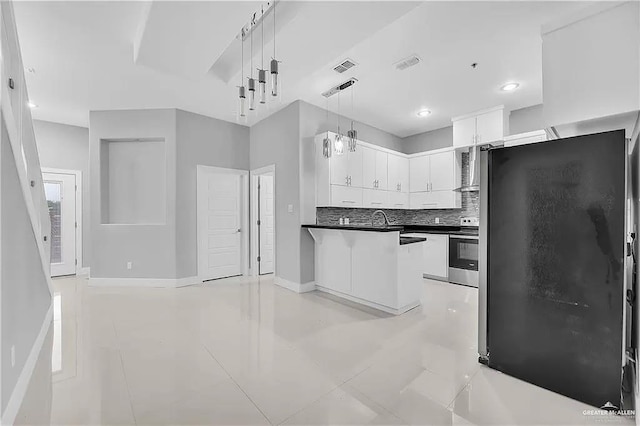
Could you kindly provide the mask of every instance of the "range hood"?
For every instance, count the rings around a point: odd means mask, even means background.
[[[454,191],[461,192],[478,192],[480,189],[480,146],[474,146],[469,148],[468,153],[468,172],[465,182],[465,178],[463,175],[463,183],[461,187],[454,189]]]

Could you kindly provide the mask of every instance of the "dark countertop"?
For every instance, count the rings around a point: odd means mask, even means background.
[[[384,232],[394,232],[403,231],[404,227],[400,225],[381,226],[361,225],[356,224],[344,225],[327,225],[307,224],[303,224],[301,228],[324,229],[346,230],[361,231]]]
[[[329,229],[362,231],[385,232],[390,232],[413,233],[438,234],[463,235],[478,235],[478,228],[476,227],[441,225],[401,225],[379,226],[374,226],[363,224],[333,225],[303,224],[301,228]]]
[[[441,225],[404,225],[403,233],[428,233],[433,234],[472,235],[478,235],[478,228],[476,227],[459,226]]]
[[[416,237],[410,237],[400,236],[400,245],[405,245],[414,243],[423,242],[427,240],[426,238]]]

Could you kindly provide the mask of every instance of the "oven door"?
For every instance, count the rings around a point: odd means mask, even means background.
[[[449,241],[449,268],[461,269],[473,271],[478,271],[478,236],[469,236],[451,235]]]

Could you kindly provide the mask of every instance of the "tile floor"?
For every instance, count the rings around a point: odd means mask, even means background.
[[[57,307],[51,332],[53,352],[40,358],[53,366],[53,374],[39,374],[51,383],[39,383],[35,373],[30,387],[51,388],[51,423],[56,424],[224,424],[228,425],[399,424],[457,425],[480,424],[511,425],[600,424],[632,422],[628,419],[585,416],[582,411],[593,408],[494,371],[477,363],[477,289],[425,280],[421,307],[396,317],[337,301],[320,293],[297,294],[274,285],[270,278],[255,279],[233,278],[180,289],[92,288],[83,277],[54,280]],[[28,411],[34,406],[25,402],[18,417],[24,424],[39,418]]]

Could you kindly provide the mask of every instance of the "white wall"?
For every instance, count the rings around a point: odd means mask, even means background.
[[[197,276],[196,196],[196,165],[203,165],[245,170],[249,170],[249,128],[244,126],[188,112],[177,110],[176,133],[177,170],[176,199],[177,206],[176,215],[176,271],[178,278]]]
[[[80,127],[38,120],[34,120],[33,123],[41,167],[74,170],[80,170],[82,174],[82,213],[83,217],[82,224],[82,256],[83,268],[91,265],[91,246],[89,242],[90,193],[89,188],[89,129]]]
[[[2,398],[1,405],[3,414],[41,328],[51,302],[48,284],[41,265],[40,255],[20,184],[9,138],[2,119],[0,144],[0,232],[2,236],[0,240],[1,266],[0,270],[1,318],[1,394]],[[11,365],[11,346],[15,346],[15,366]]]
[[[583,13],[560,18],[544,27],[542,33],[542,56],[544,113],[545,127],[554,126],[618,114],[640,109],[640,56],[638,52],[638,45],[640,38],[640,2],[631,1],[623,4],[602,2],[594,4]]]
[[[275,275],[286,280],[296,283],[304,283],[308,281],[301,281],[300,264],[300,240],[301,236],[300,203],[300,171],[299,167],[300,137],[300,111],[299,102],[295,102],[266,119],[261,121],[250,128],[250,153],[249,157],[251,170],[275,164],[275,196],[274,205],[276,213],[275,232],[276,259]],[[288,205],[292,206],[293,211],[289,214]]]
[[[159,109],[158,110],[112,111],[90,111],[90,183],[91,199],[90,230],[91,234],[90,241],[92,253],[91,276],[97,278],[176,278],[176,109]],[[134,139],[165,139],[165,170],[166,182],[165,223],[151,225],[133,224],[104,224],[100,222],[104,207],[101,194],[102,180],[109,177],[102,167],[109,164],[100,160],[105,154],[101,140]],[[132,270],[127,270],[127,262],[132,262]]]
[[[108,169],[108,178],[102,182],[102,203],[108,203],[108,214],[103,215],[101,223],[122,224],[166,224],[166,168],[165,145],[164,140],[145,140],[143,141],[102,141],[109,147],[105,150],[108,157],[103,159],[102,167]]]

